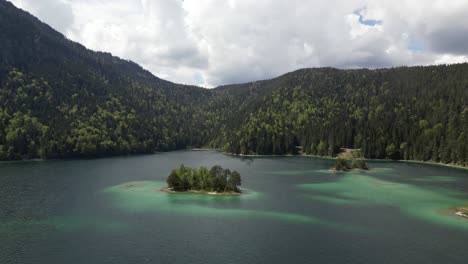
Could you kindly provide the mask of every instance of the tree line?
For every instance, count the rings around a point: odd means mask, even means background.
[[[162,151],[206,146],[237,154],[294,154],[303,153],[324,156],[335,156],[344,148],[361,149],[365,158],[435,161],[468,166],[468,64],[464,64],[368,70],[341,70],[330,68],[302,69],[270,80],[220,87],[211,90],[172,83],[159,79],[133,62],[123,60],[106,53],[91,51],[73,42],[27,13],[14,7],[10,2],[0,0],[0,160],[43,158],[93,157]]]
[[[415,160],[419,160],[468,165],[468,64],[420,67],[403,67],[391,69],[367,70],[340,70],[329,68],[299,70],[272,80],[229,87],[225,87],[217,100],[225,100],[226,109],[216,111],[227,114],[226,120],[237,121],[223,123],[219,129],[221,132],[210,142],[213,147],[221,148],[228,152],[243,154],[277,154],[296,153],[301,149],[308,154],[324,156],[334,156],[339,153],[341,148],[361,149],[366,158]],[[237,105],[241,106],[239,110],[229,112]],[[240,112],[241,118],[236,117]],[[241,102],[247,98],[247,102]]]

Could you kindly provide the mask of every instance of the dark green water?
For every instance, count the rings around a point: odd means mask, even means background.
[[[245,159],[227,156],[214,152],[198,152],[183,151],[162,154],[104,159],[0,163],[0,263],[238,263],[468,263],[468,221],[454,216],[447,210],[454,207],[468,205],[468,172],[464,171],[425,165],[383,162],[370,164],[375,170],[365,173],[331,173],[326,170],[334,163],[328,160],[294,157]],[[172,168],[178,167],[182,163],[189,166],[211,166],[217,164],[239,171],[243,178],[243,188],[248,189],[248,193],[239,197],[209,197],[197,195],[174,195],[157,192]]]

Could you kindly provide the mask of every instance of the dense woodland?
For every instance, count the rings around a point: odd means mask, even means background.
[[[324,156],[333,156],[343,148],[360,148],[366,158],[409,159],[468,165],[468,64],[369,70],[340,70],[331,68],[303,69],[269,80],[237,85],[225,86],[210,90],[197,87],[180,85],[159,79],[133,62],[123,60],[106,53],[94,52],[70,40],[29,14],[16,8],[9,2],[0,0],[0,160],[43,158],[90,157],[161,151],[207,146],[238,154],[281,154],[302,152]]]
[[[237,98],[249,98],[251,105],[242,106],[248,110],[241,114],[242,120],[238,123],[224,122],[219,137],[212,142],[213,146],[220,147],[224,144],[224,150],[236,153],[280,154],[293,153],[297,150],[296,146],[303,146],[303,150],[310,154],[331,156],[336,154],[343,148],[360,148],[366,158],[379,158],[429,160],[447,163],[467,164],[468,154],[468,63],[459,65],[403,68],[376,70],[340,70],[327,68],[300,70],[272,80],[224,88],[225,94],[233,94],[236,89],[244,92]],[[236,120],[237,112],[232,112],[225,120]],[[233,102],[231,106],[235,105],[240,102]]]

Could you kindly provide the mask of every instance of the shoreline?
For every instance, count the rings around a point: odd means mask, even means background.
[[[461,211],[456,211],[454,214],[457,216],[461,217],[466,218],[468,219],[468,214],[466,214]]]
[[[348,170],[338,170],[334,168],[332,168],[327,171],[335,173],[348,172],[367,172],[372,171],[372,168],[368,169],[353,168]]]
[[[175,191],[168,187],[164,187],[159,190],[159,191],[170,194],[193,194],[211,196],[239,196],[246,193],[242,192],[238,193],[239,192],[215,192],[199,191],[195,190],[181,191]]]
[[[195,151],[216,151],[228,156],[247,157],[255,158],[268,157],[298,157],[315,158],[327,160],[336,160],[337,157],[326,156],[322,156],[307,154],[300,154],[296,155],[290,154],[267,154],[263,155],[257,154],[236,154],[227,152],[217,149],[204,148],[202,149],[198,149]],[[362,159],[368,162],[388,162],[405,163],[422,164],[434,166],[446,167],[456,169],[464,170],[468,170],[468,166],[464,166],[453,164],[440,163],[431,161],[407,160],[402,160],[380,159]]]
[[[296,155],[290,154],[267,154],[263,155],[255,154],[236,154],[225,152],[219,149],[211,148],[194,148],[192,149],[188,148],[162,152],[142,153],[115,155],[85,158],[81,157],[58,158],[48,159],[31,159],[9,160],[4,160],[0,161],[0,164],[27,162],[59,161],[80,160],[84,160],[103,159],[117,157],[126,157],[141,156],[150,155],[173,152],[178,151],[211,151],[219,152],[225,155],[230,156],[250,158],[273,157],[299,157],[314,158],[328,160],[335,160],[336,157],[325,156],[321,156],[308,154],[300,154]],[[439,163],[430,161],[406,160],[373,159],[362,159],[368,162],[386,162],[405,163],[422,164],[434,166],[438,166],[443,167],[468,171],[468,166],[464,166],[452,164]]]

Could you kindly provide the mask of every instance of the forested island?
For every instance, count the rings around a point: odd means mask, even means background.
[[[468,64],[382,69],[341,70],[332,68],[301,69],[270,80],[219,87],[211,90],[198,87],[175,84],[158,78],[135,63],[117,58],[107,53],[95,52],[67,39],[61,34],[28,13],[16,8],[9,1],[0,0],[0,130],[0,160],[41,159],[109,156],[138,153],[149,153],[196,147],[208,147],[235,154],[306,154],[322,156],[336,156],[342,148],[361,149],[365,159],[416,160],[468,166]]]
[[[357,150],[347,149],[346,150],[340,153],[337,158],[336,158],[334,167],[330,170],[335,171],[341,171],[362,170],[368,170],[370,169],[367,163],[363,157],[361,150]]]
[[[224,169],[218,165],[213,166],[209,171],[206,167],[200,167],[199,169],[188,167],[181,165],[179,169],[174,169],[167,178],[168,188],[163,189],[164,191],[173,192],[194,192],[198,193],[200,192],[213,195],[224,194],[240,194],[242,190],[238,187],[241,185],[241,175],[236,171],[232,171],[228,169]]]
[[[369,166],[368,166],[366,161],[362,159],[353,159],[350,161],[346,159],[340,157],[336,159],[335,164],[332,170],[337,171],[341,171],[360,170],[369,170]]]

